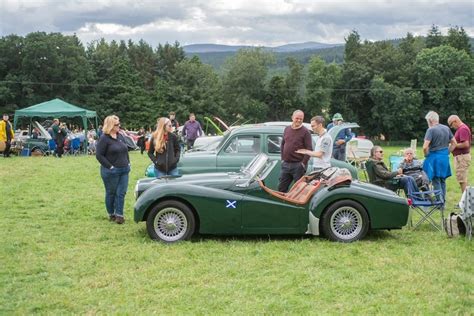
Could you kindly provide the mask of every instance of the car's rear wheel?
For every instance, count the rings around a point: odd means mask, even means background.
[[[342,242],[350,242],[362,239],[367,234],[369,227],[369,220],[366,210],[358,203],[351,200],[341,200],[330,205],[322,217],[322,226],[321,228],[324,235],[330,240]]]
[[[147,230],[150,237],[155,240],[160,240],[164,242],[171,243],[188,239],[193,235],[195,228],[195,220],[194,215],[187,205],[181,202],[173,200],[161,202],[152,208],[147,218]]]
[[[31,156],[44,156],[45,154],[41,149],[36,147],[37,148],[33,148],[31,151]]]

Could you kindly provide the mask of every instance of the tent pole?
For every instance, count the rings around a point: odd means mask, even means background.
[[[84,153],[87,154],[88,152],[88,146],[87,129],[87,119],[84,115],[83,118],[83,123],[85,136],[84,143]]]

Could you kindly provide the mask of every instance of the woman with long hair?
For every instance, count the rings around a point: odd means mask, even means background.
[[[119,133],[120,127],[120,122],[118,116],[112,115],[104,119],[103,133],[97,142],[96,149],[96,159],[101,163],[100,171],[105,189],[105,201],[106,209],[108,213],[110,221],[114,221],[118,224],[124,224],[124,215],[123,213],[125,196],[127,191],[130,168],[130,161],[128,153],[128,149],[124,137]]]
[[[169,175],[174,176],[179,175],[177,165],[180,155],[180,149],[177,137],[173,132],[171,120],[165,117],[162,117],[157,120],[157,127],[151,137],[148,154],[155,167],[155,176],[158,178]]]

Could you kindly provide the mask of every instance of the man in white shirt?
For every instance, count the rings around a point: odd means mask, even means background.
[[[333,147],[333,140],[324,127],[325,122],[323,116],[316,116],[311,119],[311,126],[314,132],[320,135],[316,143],[315,150],[311,151],[306,149],[300,149],[295,152],[303,154],[314,157],[313,162],[313,170],[319,170],[324,169],[330,167],[330,160],[332,155]]]

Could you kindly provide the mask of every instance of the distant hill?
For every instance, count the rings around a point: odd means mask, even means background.
[[[269,69],[272,72],[286,71],[287,67],[286,59],[290,57],[294,58],[302,64],[306,65],[312,56],[316,55],[328,63],[332,62],[339,63],[343,63],[344,59],[344,44],[328,44],[313,42],[289,44],[275,47],[262,47],[262,48],[273,52],[276,58],[276,64]],[[246,48],[256,48],[253,46],[237,46],[209,44],[196,44],[183,46],[184,51],[188,57],[197,56],[204,63],[210,65],[220,73],[222,67],[226,60],[236,54],[239,49]],[[400,43],[401,39],[387,40],[393,43],[392,44],[396,46]],[[474,38],[470,38],[471,50],[474,54]]]
[[[189,54],[194,53],[211,53],[232,52],[236,52],[243,48],[253,48],[256,46],[234,46],[230,45],[208,44],[194,44],[190,45],[183,46],[184,51]],[[342,46],[345,44],[329,44],[313,42],[306,42],[302,43],[287,44],[281,46],[271,47],[262,47],[263,49],[275,52],[292,52],[311,49],[311,50],[318,49],[328,48],[338,46]]]
[[[210,44],[194,44],[190,45],[182,46],[186,54],[199,53],[213,53],[232,52],[236,52],[241,49],[244,48],[254,48],[251,46],[232,46],[228,45]]]
[[[290,57],[294,58],[303,65],[307,64],[312,56],[317,55],[321,57],[324,61],[329,62],[343,63],[344,45],[327,48],[313,49],[303,49],[294,51],[280,52],[274,52],[277,63],[270,68],[287,68],[287,64],[286,59]],[[235,55],[238,50],[234,51],[222,51],[218,52],[214,51],[210,52],[186,52],[187,57],[197,56],[204,63],[210,65],[219,72],[227,59]]]

